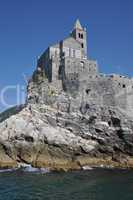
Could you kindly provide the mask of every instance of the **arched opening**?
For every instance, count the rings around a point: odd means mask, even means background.
[[[80,63],[83,68],[84,66],[84,62],[82,60]]]

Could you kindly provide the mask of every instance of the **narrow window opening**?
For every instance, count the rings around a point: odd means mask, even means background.
[[[71,49],[69,47],[69,57],[71,57]]]
[[[81,38],[83,39],[83,34],[81,34]]]
[[[76,57],[76,53],[74,49],[73,52],[73,57]]]

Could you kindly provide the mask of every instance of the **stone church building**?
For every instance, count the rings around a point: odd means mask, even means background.
[[[57,82],[57,80],[62,80],[64,83],[64,81],[69,82],[81,81],[85,79],[88,79],[88,76],[92,76],[96,75],[98,70],[97,67],[97,62],[93,60],[88,59],[87,56],[87,35],[86,28],[82,27],[79,20],[77,20],[74,26],[72,31],[68,37],[56,44],[52,46],[48,47],[48,49],[44,52],[40,58],[39,58],[37,67],[45,70],[45,73],[50,82]]]
[[[39,71],[43,70],[45,73],[45,75],[50,83],[56,86],[56,88],[66,91],[69,93],[74,94],[76,93],[78,101],[79,103],[79,98],[81,98],[81,102],[85,102],[85,105],[95,104],[96,105],[116,106],[123,109],[127,111],[131,111],[131,106],[133,109],[133,79],[125,76],[113,74],[109,75],[99,73],[98,69],[98,65],[96,61],[89,59],[87,55],[87,34],[86,29],[82,27],[79,20],[77,20],[74,26],[72,31],[68,37],[56,44],[52,46],[48,47],[48,49],[42,54],[38,60],[37,67]]]

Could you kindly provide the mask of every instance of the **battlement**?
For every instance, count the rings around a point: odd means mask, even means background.
[[[103,79],[111,80],[112,82],[113,83],[120,88],[125,88],[131,86],[133,87],[133,78],[129,78],[129,77],[117,74],[99,74],[99,78],[100,77]]]

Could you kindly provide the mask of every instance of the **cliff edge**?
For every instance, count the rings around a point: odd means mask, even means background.
[[[89,166],[99,166],[120,167],[124,168],[129,167],[133,168],[133,121],[131,115],[130,117],[118,107],[98,104],[91,100],[86,102],[83,91],[79,90],[75,91],[67,92],[57,85],[48,82],[44,72],[35,71],[32,78],[29,82],[27,90],[27,98],[25,106],[21,108],[18,112],[14,113],[7,118],[3,119],[0,124],[0,167],[4,168],[15,167],[19,166],[22,163],[30,164],[35,167],[44,167],[53,170],[64,170],[83,169]]]

